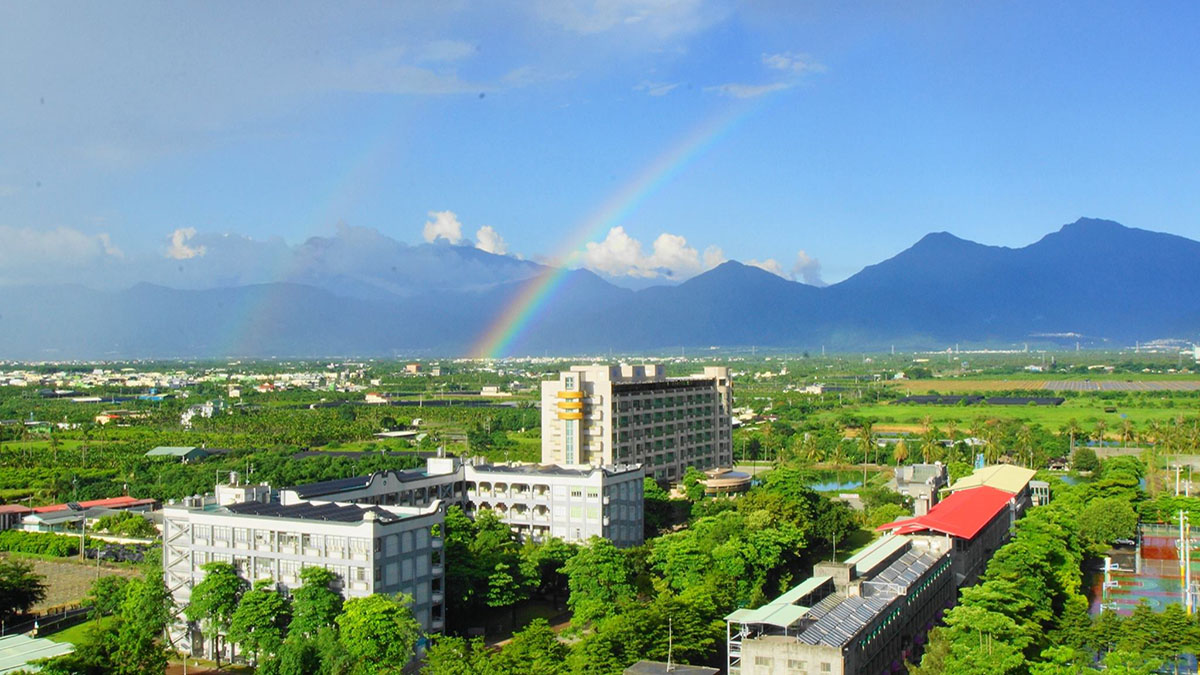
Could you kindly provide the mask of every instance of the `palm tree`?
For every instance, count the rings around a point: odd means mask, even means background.
[[[893,458],[897,466],[903,464],[908,457],[908,451],[904,440],[902,439],[897,442],[893,451]]]
[[[1093,435],[1095,439],[1100,446],[1103,446],[1107,425],[1105,421],[1101,419],[1096,422]]]
[[[873,429],[873,422],[869,420],[863,422],[860,431],[860,444],[862,451],[864,465],[868,462],[872,448],[874,447],[875,455],[875,463],[878,464],[878,448],[875,435]]]
[[[946,431],[950,443],[949,448],[951,452],[951,458],[955,455],[957,450],[958,436],[958,432],[957,421],[952,418],[946,422]]]
[[[1032,431],[1027,424],[1021,424],[1016,433],[1016,439],[1018,451],[1024,464],[1027,460],[1027,466],[1032,469],[1033,461],[1033,436]]]

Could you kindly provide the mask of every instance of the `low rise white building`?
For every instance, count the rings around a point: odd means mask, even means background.
[[[283,490],[280,497],[282,504],[293,504],[315,499],[383,505],[424,506],[436,499],[458,504],[472,517],[482,509],[492,510],[522,538],[537,541],[552,536],[571,542],[582,542],[593,536],[607,538],[620,547],[641,545],[643,538],[643,489],[645,473],[641,465],[614,465],[595,467],[563,467],[551,465],[507,465],[465,464],[455,458],[429,458],[424,469],[379,472],[371,475],[299,486]]]
[[[300,585],[300,571],[307,567],[321,567],[332,571],[340,580],[336,588],[347,598],[403,592],[413,596],[412,613],[426,633],[440,631],[444,626],[444,576],[441,532],[444,521],[444,504],[437,499],[422,507],[381,506],[317,500],[288,504],[271,501],[268,486],[219,486],[217,498],[196,498],[163,507],[163,562],[165,583],[178,607],[188,604],[193,589],[204,577],[203,565],[217,561],[230,563],[247,582],[271,578],[284,592]],[[213,658],[213,641],[181,618],[171,629],[173,643],[184,653]]]

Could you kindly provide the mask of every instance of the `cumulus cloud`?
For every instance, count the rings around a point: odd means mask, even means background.
[[[793,52],[785,52],[774,54],[763,54],[761,58],[763,64],[771,69],[796,74],[808,72],[824,72],[825,67],[807,55]]]
[[[423,234],[424,240],[429,243],[433,243],[439,239],[443,239],[452,244],[458,244],[463,241],[462,226],[454,212],[448,211],[431,211],[427,214],[433,219],[424,223]]]
[[[711,269],[723,263],[727,260],[722,249],[714,245],[710,245],[705,250],[703,254],[703,262],[705,269]]]
[[[476,234],[476,248],[497,255],[505,255],[507,252],[507,244],[503,238],[493,227],[486,225],[479,228]]]
[[[204,256],[208,248],[202,245],[189,245],[189,241],[197,234],[195,228],[177,228],[171,235],[171,242],[165,253],[166,257],[177,260],[191,259]]]
[[[792,268],[792,272],[793,278],[803,281],[806,284],[819,287],[827,285],[821,277],[821,264],[819,260],[807,254],[805,250],[801,249],[797,254],[796,260]]]
[[[652,243],[650,252],[646,253],[642,243],[628,234],[622,226],[611,228],[603,241],[587,243],[582,256],[583,265],[587,268],[613,276],[626,276],[642,278],[658,278],[685,279],[719,264],[725,260],[722,250],[712,245],[704,251],[703,255],[682,236],[663,232]]]
[[[769,258],[761,261],[754,259],[747,260],[745,264],[759,268],[785,279],[791,279],[788,275],[781,264],[773,258]]]
[[[679,86],[679,82],[671,83],[667,83],[643,81],[633,88],[636,91],[643,91],[653,97],[664,96]]]
[[[107,258],[123,258],[123,252],[113,244],[108,234],[91,235],[72,228],[60,227],[44,230],[0,226],[0,241],[5,242],[0,248],[0,264],[16,268],[40,265],[79,265]]]
[[[774,82],[776,83],[759,84],[729,83],[706,87],[705,91],[719,94],[724,96],[741,99],[753,98],[773,92],[788,89],[794,85],[788,82]]]

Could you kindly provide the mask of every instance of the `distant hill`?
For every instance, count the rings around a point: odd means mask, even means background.
[[[618,287],[585,270],[567,272],[512,344],[513,354],[602,352],[752,345],[831,350],[876,350],[890,347],[940,349],[957,342],[977,345],[1048,344],[1056,334],[1087,335],[1091,345],[1119,345],[1161,337],[1198,338],[1200,322],[1200,242],[1085,217],[1023,248],[988,247],[942,232],[927,235],[910,248],[835,285],[819,288],[781,278],[757,268],[730,261],[680,284],[634,290]],[[380,355],[406,354],[459,355],[471,348],[544,266],[463,246],[383,246],[361,265],[338,259],[337,242],[311,240],[311,274],[300,264],[288,277],[292,282],[242,285],[206,290],[183,290],[142,283],[123,290],[99,291],[76,285],[8,287],[0,295],[0,358],[22,359]]]

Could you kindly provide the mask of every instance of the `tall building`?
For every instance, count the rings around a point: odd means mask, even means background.
[[[640,465],[614,465],[599,467],[561,467],[557,466],[464,464],[455,458],[428,458],[426,468],[403,471],[386,471],[367,476],[335,480],[288,488],[281,492],[280,501],[286,505],[317,499],[330,501],[383,505],[424,506],[436,500],[459,504],[472,518],[481,510],[490,510],[511,527],[522,540],[540,541],[551,536],[570,542],[583,542],[593,536],[609,539],[618,547],[638,546],[643,542],[643,471]]]
[[[686,377],[667,378],[662,365],[577,366],[560,373],[557,379],[542,382],[542,463],[570,466],[641,463],[655,479],[678,481],[690,465],[702,470],[732,465],[731,417],[732,384],[727,367],[706,367],[703,372]]]
[[[272,500],[269,486],[218,486],[216,498],[193,498],[163,507],[163,565],[165,582],[177,606],[187,606],[194,586],[204,579],[203,564],[217,561],[230,563],[247,582],[268,578],[285,591],[299,586],[301,569],[321,566],[337,575],[336,589],[346,598],[403,592],[413,596],[412,611],[424,632],[438,632],[444,627],[444,565],[442,554],[443,503],[436,500],[424,507],[375,506],[325,501],[308,501],[284,505]],[[170,628],[172,643],[188,654],[213,658],[215,642],[196,625],[180,620]],[[226,658],[233,657],[224,641],[220,644]]]

